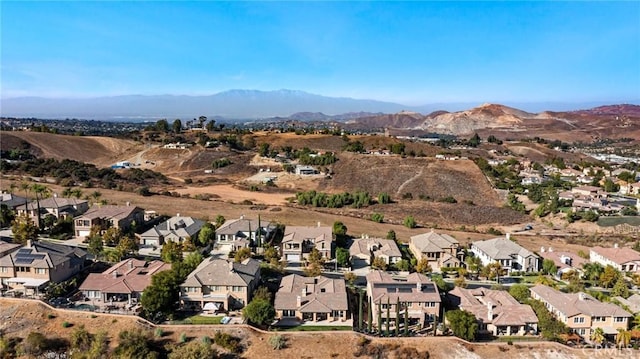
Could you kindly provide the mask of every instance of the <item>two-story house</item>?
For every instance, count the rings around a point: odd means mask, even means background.
[[[270,240],[275,232],[275,226],[268,221],[257,219],[248,219],[242,216],[238,219],[227,221],[216,229],[216,246],[220,248],[224,248],[230,251],[235,251],[241,248],[245,248],[260,247]]]
[[[575,271],[581,274],[583,273],[582,267],[587,261],[587,260],[573,253],[565,251],[555,251],[552,247],[546,248],[542,246],[539,253],[543,260],[549,260],[553,261],[557,268],[556,277],[561,278],[563,274],[570,272]]]
[[[598,246],[590,248],[590,256],[589,258],[591,262],[598,263],[604,266],[610,265],[622,272],[636,272],[640,271],[640,253],[628,247],[620,247],[615,243],[613,248],[607,248]]]
[[[201,228],[205,225],[205,221],[191,217],[180,216],[179,214],[176,216],[172,217],[165,221],[146,231],[140,235],[141,243],[142,246],[153,247],[157,247],[162,246],[165,242],[170,241],[179,243],[183,243],[188,237],[192,240],[196,240]]]
[[[347,293],[344,279],[333,279],[320,276],[316,277],[306,277],[294,274],[283,277],[275,297],[274,305],[277,319],[293,319],[304,322],[337,321],[345,321],[349,318]]]
[[[15,195],[15,194],[10,193],[6,193],[2,192],[4,193],[0,193],[0,206],[4,205],[5,206],[9,209],[11,210],[15,210],[19,206],[27,204],[29,201],[27,198]]]
[[[112,228],[117,228],[124,232],[128,231],[131,227],[133,223],[140,225],[144,224],[144,210],[136,206],[130,206],[104,205],[102,206],[93,206],[88,211],[74,219],[74,229],[76,237],[88,237],[93,226],[96,226],[102,229]]]
[[[47,216],[52,216],[56,219],[65,218],[72,218],[85,212],[89,209],[88,202],[89,201],[72,198],[62,198],[54,196],[54,197],[43,199],[39,201],[34,201],[27,204],[16,207],[17,213],[19,215],[28,215],[35,225],[38,225],[38,208],[40,211],[40,218],[44,218]]]
[[[121,301],[126,300],[131,304],[133,300],[138,300],[146,288],[151,284],[151,280],[153,275],[162,271],[171,269],[171,264],[156,260],[148,262],[132,258],[120,261],[102,273],[90,273],[78,288],[86,298],[105,302],[112,301]]]
[[[185,308],[202,309],[209,303],[217,310],[235,310],[243,307],[251,300],[252,295],[260,280],[260,262],[252,258],[248,258],[241,262],[213,257],[209,257],[204,260],[187,278],[180,286],[180,301]]]
[[[0,282],[10,290],[28,295],[38,295],[43,288],[50,282],[57,283],[67,280],[77,274],[84,268],[87,252],[79,248],[44,242],[36,242],[28,241],[25,246],[0,258]]]
[[[317,225],[319,226],[287,226],[285,230],[284,236],[280,246],[282,257],[289,262],[298,262],[307,258],[312,249],[315,248],[319,251],[321,255],[327,259],[332,259],[333,255],[332,248],[334,243],[334,239],[331,227]]]
[[[409,248],[418,260],[426,258],[433,271],[439,271],[443,267],[460,267],[464,258],[464,252],[461,248],[459,242],[454,238],[447,234],[440,234],[433,231],[410,237]]]
[[[476,241],[471,244],[471,252],[481,260],[483,266],[485,266],[498,261],[502,266],[503,270],[508,274],[512,271],[534,272],[539,270],[541,264],[540,257],[532,252],[522,247],[510,239],[509,233],[505,238],[496,238],[484,241]]]
[[[383,259],[388,264],[394,264],[398,262],[402,259],[402,254],[396,242],[393,240],[378,238],[371,238],[367,236],[361,238],[355,239],[349,249],[352,264],[358,261],[363,261],[366,265],[370,265],[374,258],[378,257]],[[361,267],[360,265],[356,265],[356,267]]]
[[[386,322],[387,307],[391,313],[396,313],[396,305],[400,304],[400,317],[404,319],[405,311],[408,316],[410,325],[416,325],[433,329],[440,319],[441,307],[441,298],[437,286],[427,277],[418,273],[412,273],[407,276],[392,276],[389,272],[377,271],[372,271],[366,276],[367,282],[367,294],[372,311],[372,323],[380,329]],[[391,326],[400,325],[403,323],[390,323],[395,321],[395,314],[389,321]],[[378,322],[379,313],[383,323]]]
[[[541,285],[536,285],[530,289],[532,299],[541,301],[546,307],[557,319],[563,323],[573,332],[581,336],[586,340],[590,340],[591,333],[597,328],[602,328],[605,335],[615,337],[618,333],[618,329],[627,329],[633,315],[616,305],[611,303],[604,303],[583,292],[575,293],[564,293],[547,286]]]
[[[506,291],[502,290],[493,290],[485,288],[466,289],[460,287],[456,287],[447,294],[447,298],[452,305],[472,313],[476,317],[480,334],[489,334],[493,336],[537,334],[538,319],[534,311],[529,305],[521,304]]]

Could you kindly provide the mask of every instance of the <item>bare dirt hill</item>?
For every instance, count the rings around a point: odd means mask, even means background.
[[[142,150],[143,146],[135,141],[107,137],[59,135],[55,134],[34,132],[8,132],[4,131],[0,132],[2,149],[16,148],[13,146],[20,146],[17,148],[24,148],[23,143],[29,143],[28,147],[33,154],[39,157],[62,159],[70,159],[82,162],[90,163],[100,166],[108,166],[122,160]]]

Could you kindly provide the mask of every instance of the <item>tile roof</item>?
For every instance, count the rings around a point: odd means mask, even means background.
[[[500,237],[488,240],[473,242],[472,245],[476,247],[493,259],[497,260],[502,259],[512,259],[514,256],[518,255],[524,258],[531,256],[537,256],[533,253],[519,245],[513,241]]]
[[[528,323],[537,323],[538,319],[533,310],[529,305],[521,304],[511,296],[508,292],[500,290],[493,290],[484,288],[470,289],[456,287],[447,294],[453,304],[459,306],[461,310],[466,310],[474,314],[478,320],[482,320],[483,323],[491,323],[497,326],[516,325],[524,325]],[[491,306],[491,317],[489,317],[489,306]]]
[[[588,294],[582,292],[576,293],[564,293],[547,286],[541,285],[535,285],[530,290],[563,314],[568,318],[580,314],[585,314],[590,316],[617,317],[631,317],[632,315],[618,306],[611,303],[604,303],[597,300]]]
[[[447,234],[441,234],[431,231],[432,232],[425,233],[418,235],[410,237],[411,242],[421,253],[438,252],[442,252],[443,249],[447,248],[458,247],[459,243],[456,239]]]
[[[367,285],[371,292],[370,294],[372,302],[377,303],[378,301],[385,303],[388,299],[392,304],[398,300],[402,302],[441,302],[441,300],[437,286],[424,275],[417,273],[412,273],[405,277],[393,277],[388,272],[378,271],[371,271],[366,277],[368,283]]]
[[[335,310],[348,310],[348,305],[347,294],[344,279],[334,279],[321,276],[315,277],[304,277],[296,274],[292,274],[282,278],[280,287],[275,296],[274,306],[276,310],[299,310],[302,312],[322,312],[326,313]],[[298,297],[300,296],[301,306],[297,306]]]
[[[80,248],[67,246],[40,241],[29,243],[25,246],[0,258],[0,266],[24,266],[34,268],[53,268],[70,260],[72,266],[74,266],[79,262],[83,262],[87,252]],[[21,260],[21,257],[26,259]]]
[[[626,247],[618,247],[608,248],[597,246],[591,248],[591,252],[592,251],[618,264],[622,264],[633,261],[640,261],[640,253],[630,248]]]
[[[228,220],[217,229],[216,230],[216,235],[236,235],[241,232],[256,232],[259,225],[262,229],[264,234],[269,231],[270,227],[272,226],[270,222],[265,220],[250,219],[242,218],[232,220]]]
[[[197,287],[214,285],[229,286],[248,286],[252,280],[259,276],[260,266],[260,262],[252,258],[245,259],[244,261],[239,263],[232,260],[222,259],[215,257],[210,257],[205,259],[194,271],[190,273],[185,281],[181,286],[184,287]]]
[[[368,259],[373,251],[374,257],[383,255],[389,257],[401,257],[402,255],[395,241],[386,239],[376,238],[362,238],[358,239],[355,239],[349,250],[351,256],[362,257]]]
[[[171,269],[171,265],[157,260],[149,262],[132,258],[121,261],[114,265],[102,273],[91,273],[80,286],[78,290],[95,290],[107,293],[130,294],[135,292],[140,293],[151,283],[152,275],[162,271]]]
[[[301,243],[305,240],[311,240],[315,243],[327,242],[331,242],[333,240],[332,227],[324,226],[287,226],[283,238],[282,243]]]
[[[40,208],[57,208],[71,206],[75,206],[87,203],[87,200],[82,200],[74,198],[51,197],[49,198],[41,199],[39,202]],[[36,201],[31,201],[33,202],[28,203],[26,207],[29,210],[35,210],[39,207]],[[18,210],[25,210],[25,205],[20,205],[22,206],[17,207]]]
[[[91,219],[100,218],[112,218],[117,220],[126,218],[136,211],[143,211],[141,208],[134,206],[102,205],[104,206],[93,206],[86,212],[78,218],[87,218]]]
[[[192,237],[196,235],[204,225],[207,222],[193,217],[174,216],[141,234],[141,238],[158,238],[162,235],[167,240],[176,240],[180,238]]]
[[[576,254],[570,252],[558,251],[546,251],[541,251],[540,255],[542,258],[552,260],[559,269],[571,269],[569,268],[581,269],[583,264],[589,261],[581,257]],[[568,257],[570,264],[566,263]]]

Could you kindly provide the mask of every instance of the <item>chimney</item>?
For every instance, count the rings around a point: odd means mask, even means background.
[[[177,212],[176,217],[180,217],[180,213],[178,213]]]
[[[545,253],[545,248],[543,245],[540,250],[541,253]]]
[[[487,316],[490,322],[493,318],[493,306],[492,302],[487,302]]]
[[[115,270],[112,274],[113,278],[117,278],[118,276],[118,272],[116,271]]]
[[[241,221],[242,220],[244,219],[244,215],[243,213],[240,217]]]
[[[296,307],[301,307],[302,303],[302,299],[301,296],[297,296],[296,301]]]
[[[32,246],[32,240],[28,239],[26,245],[26,247],[31,248]]]
[[[307,291],[306,287],[307,286],[303,287],[301,291],[301,295],[302,297],[306,297],[307,295]]]
[[[127,208],[128,207],[129,207],[131,203],[128,201],[126,203]]]
[[[58,194],[57,196],[57,193],[54,192],[53,195],[54,198],[57,198]]]
[[[579,292],[578,295],[579,300],[583,301],[587,299],[586,298],[585,293],[581,292]]]
[[[618,248],[618,243],[614,243],[614,248]]]
[[[551,247],[549,247],[548,250],[548,252],[553,252],[553,248]]]
[[[416,288],[418,292],[421,292],[422,290],[422,283],[418,281],[417,283],[416,281]]]

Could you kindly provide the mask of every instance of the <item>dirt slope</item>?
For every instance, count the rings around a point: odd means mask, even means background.
[[[4,132],[0,132],[2,149],[16,148],[13,146],[19,146],[19,148],[25,148],[19,144],[28,143],[33,154],[39,157],[62,159],[71,159],[82,162],[90,163],[100,166],[108,166],[122,160],[142,150],[142,145],[130,140],[119,139],[107,137],[58,135],[54,134],[34,132]]]

